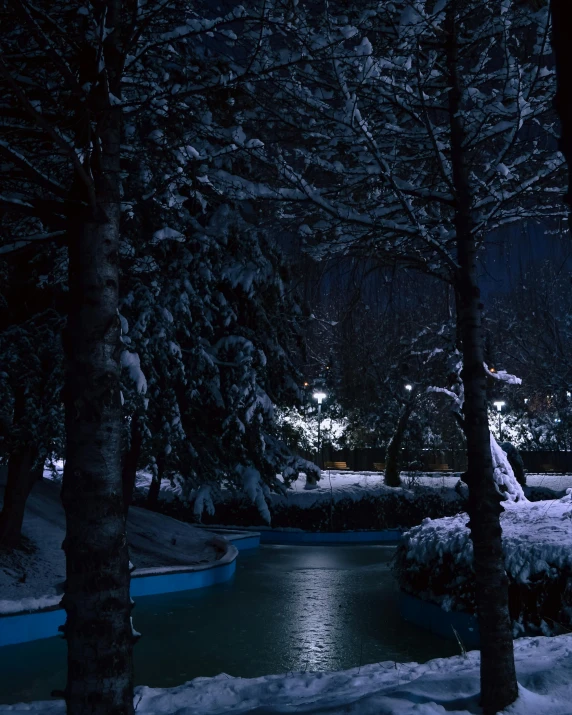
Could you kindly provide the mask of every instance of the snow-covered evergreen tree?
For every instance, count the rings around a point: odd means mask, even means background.
[[[299,469],[316,470],[314,466],[296,458],[279,441],[274,420],[274,406],[285,406],[299,399],[296,353],[300,348],[299,307],[289,294],[288,279],[276,248],[272,246],[261,229],[244,219],[239,210],[224,204],[200,222],[183,208],[177,222],[182,232],[164,228],[152,233],[140,270],[133,272],[126,284],[129,288],[120,310],[126,326],[124,362],[136,390],[144,390],[147,405],[142,416],[145,428],[144,450],[153,469],[180,481],[188,495],[193,489],[218,487],[223,480],[233,488],[240,488],[247,475],[249,490],[281,487],[275,476],[279,473],[290,479]],[[126,395],[130,381],[123,381]],[[149,271],[143,267],[151,259]],[[170,235],[158,240],[157,235]]]

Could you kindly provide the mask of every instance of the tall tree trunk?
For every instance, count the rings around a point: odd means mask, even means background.
[[[83,179],[90,206],[71,224],[69,254],[69,312],[65,343],[67,366],[65,390],[66,461],[63,478],[62,499],[66,517],[66,536],[63,547],[66,555],[66,583],[63,603],[67,616],[64,632],[68,651],[68,676],[65,694],[68,715],[133,715],[133,634],[130,619],[131,610],[129,561],[122,493],[121,444],[122,428],[120,390],[120,327],[118,313],[121,107],[110,103],[109,93],[121,97],[117,44],[120,25],[120,0],[107,0],[99,5],[108,32],[104,44],[105,71],[100,67],[94,72],[101,86],[93,94],[92,115],[87,117],[87,132],[95,125],[96,134],[86,148],[88,175],[94,178],[91,186]]]
[[[34,446],[26,446],[9,456],[7,471],[7,481],[4,496],[3,508],[0,517],[0,548],[12,549],[18,546],[20,542],[26,503],[30,493],[40,474],[37,464],[39,450]]]
[[[414,407],[413,402],[405,405],[400,414],[398,420],[395,430],[388,444],[386,452],[386,461],[384,482],[388,486],[393,487],[397,487],[401,486],[400,470],[400,458],[401,447],[408,423]]]
[[[463,148],[465,138],[463,124],[455,22],[456,2],[452,0],[447,15],[447,61],[450,81],[449,110],[453,180],[456,194],[455,219],[457,254],[459,268],[456,278],[459,312],[458,318],[462,343],[463,365],[462,376],[465,394],[464,409],[464,427],[467,443],[468,468],[466,480],[469,487],[468,513],[474,556],[475,584],[481,647],[481,704],[486,715],[503,710],[516,700],[518,693],[513,648],[512,632],[508,606],[508,580],[505,569],[500,526],[501,498],[494,484],[488,421],[484,360],[484,337],[482,327],[482,304],[477,280],[476,245],[472,231],[471,198],[466,161]]]
[[[136,475],[141,453],[142,443],[142,433],[138,414],[132,417],[130,435],[130,443],[124,459],[122,471],[123,499],[124,514],[126,518],[132,501],[136,478]]]

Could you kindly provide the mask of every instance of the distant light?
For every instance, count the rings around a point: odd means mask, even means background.
[[[555,423],[560,423],[561,421],[561,419],[560,418],[556,418],[555,421]]]
[[[304,382],[304,387],[306,387],[310,384],[308,382]]]
[[[490,367],[489,370],[489,372],[494,373],[496,372],[496,369],[494,367]]]
[[[570,398],[572,395],[572,393],[568,391],[566,393],[566,397]]]
[[[406,390],[411,391],[412,389],[412,385],[410,384],[406,384],[405,387]]]
[[[524,402],[526,405],[529,401],[529,398],[524,398]]]
[[[318,404],[322,404],[322,401],[327,397],[326,393],[322,392],[316,392],[313,394],[313,398],[317,400]]]
[[[503,401],[495,401],[493,404],[495,405],[499,413],[500,411],[501,413],[502,408],[506,403]]]

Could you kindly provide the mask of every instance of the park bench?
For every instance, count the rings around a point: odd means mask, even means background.
[[[335,461],[326,461],[324,464],[324,468],[328,470],[348,470],[347,462]]]
[[[377,462],[379,463],[373,463],[373,467],[375,471],[385,471],[385,467],[386,467],[385,463],[381,462],[382,463]]]
[[[435,464],[429,464],[428,467],[429,471],[442,472],[452,472],[453,470],[449,466],[447,463],[437,463]]]

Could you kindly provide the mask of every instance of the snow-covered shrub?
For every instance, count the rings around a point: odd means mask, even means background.
[[[420,487],[413,489],[395,489],[383,487],[375,494],[364,492],[362,497],[335,495],[334,500],[327,494],[306,491],[307,503],[296,503],[287,496],[276,494],[267,495],[268,515],[263,516],[260,509],[252,502],[258,497],[256,493],[249,496],[219,491],[218,497],[214,499],[214,513],[203,513],[201,519],[204,524],[223,524],[231,526],[267,526],[269,517],[273,528],[293,528],[316,532],[333,532],[406,528],[419,523],[427,516],[435,518],[458,513],[462,508],[462,499],[450,488]],[[195,518],[193,511],[184,501],[169,493],[169,497],[160,502],[158,510],[179,519],[192,522]],[[194,512],[204,508],[203,493],[195,493]]]
[[[567,495],[559,500],[515,503],[504,502],[505,510],[501,517],[505,561],[509,582],[509,609],[516,633],[529,632],[553,633],[572,627],[572,490],[567,490]],[[464,512],[454,516],[433,520],[427,519],[407,532],[397,550],[395,566],[401,589],[417,597],[436,603],[446,610],[461,610],[476,613],[472,545],[467,525],[468,517]]]

